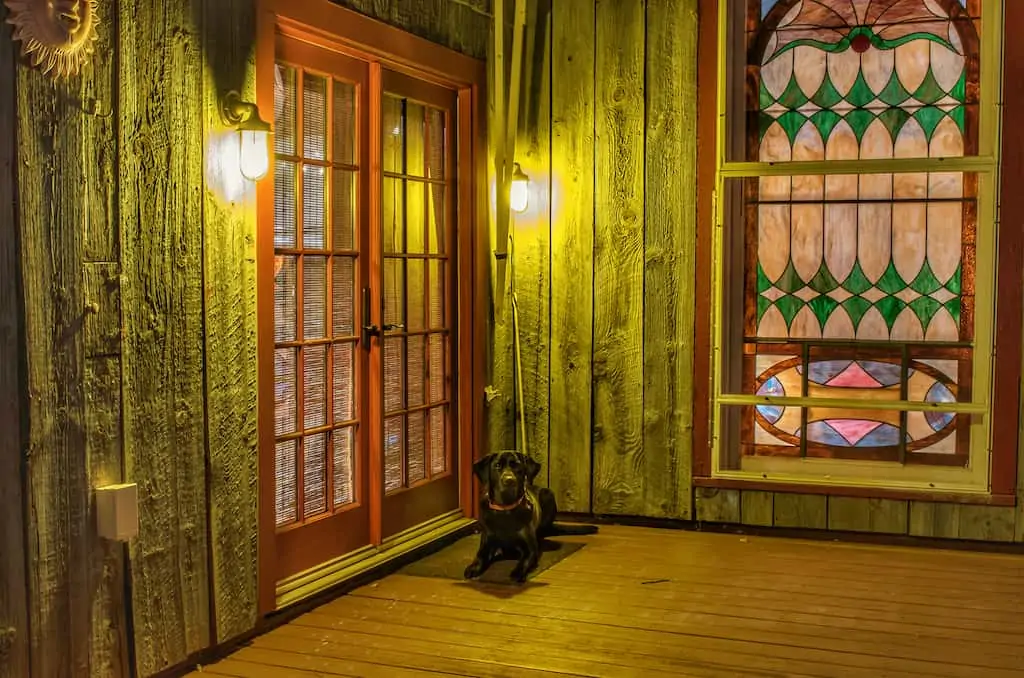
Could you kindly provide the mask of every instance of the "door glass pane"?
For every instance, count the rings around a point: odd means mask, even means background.
[[[443,473],[447,470],[446,431],[446,418],[447,406],[440,406],[430,409],[430,462],[432,475],[437,475]]]
[[[311,160],[325,160],[327,149],[327,117],[326,113],[327,93],[327,80],[323,77],[306,73],[303,79],[303,104],[302,133],[304,157]]]
[[[343,81],[333,80],[333,87],[334,92],[333,101],[333,161],[338,164],[355,164],[356,160],[356,86]]]
[[[291,66],[277,65],[275,81],[275,316],[274,320],[275,362],[276,505],[278,525],[300,522],[358,501],[356,482],[356,441],[360,439],[356,366],[358,313],[357,299],[359,260],[357,231],[359,170],[356,86],[343,80],[312,74]]]
[[[278,160],[275,164],[275,176],[274,180],[275,198],[275,212],[274,221],[275,247],[286,248],[294,248],[296,243],[297,214],[296,205],[296,166],[293,162]]]
[[[452,222],[447,210],[447,196],[454,190],[449,170],[447,127],[449,113],[434,106],[388,94],[384,101],[384,168],[382,217],[383,223],[383,290],[384,322],[389,334],[384,343],[384,399],[387,418],[385,487],[389,491],[427,480],[448,470],[447,443],[448,344],[451,340],[446,307],[449,274],[454,270],[448,265],[446,233]]]
[[[386,418],[384,425],[385,491],[392,491],[402,487],[403,481],[404,415]]]
[[[348,256],[334,256],[332,263],[332,322],[334,337],[350,336],[355,334],[356,285],[355,280],[356,257]]]
[[[354,487],[355,475],[355,427],[344,427],[333,431],[332,435],[333,445],[333,464],[334,506],[343,506],[355,501]]]
[[[303,470],[304,506],[304,517],[310,517],[322,513],[326,510],[326,472],[327,468],[326,459],[326,445],[327,433],[320,433],[306,437],[303,442],[303,450],[304,466]]]
[[[421,480],[426,476],[425,467],[426,449],[427,445],[426,436],[426,424],[425,411],[419,410],[407,414],[407,450],[408,460],[407,483],[412,484]]]
[[[326,257],[318,256],[305,256],[302,261],[303,295],[303,339],[319,339],[324,337],[327,329],[326,324],[327,297],[326,270]]]
[[[356,247],[356,239],[355,235],[357,214],[356,207],[356,194],[358,175],[356,171],[333,169],[332,191],[331,222],[333,246],[335,250],[350,250]]]
[[[382,227],[383,247],[385,254],[403,252],[405,247],[405,179],[385,177],[383,181],[382,192]]]
[[[303,247],[310,249],[324,249],[326,238],[326,171],[322,166],[303,165]]]
[[[406,361],[407,370],[406,397],[408,408],[414,408],[425,404],[427,374],[425,356],[426,341],[424,335],[413,335],[406,339],[407,344]]]

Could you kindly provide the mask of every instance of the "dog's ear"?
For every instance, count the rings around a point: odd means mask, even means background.
[[[522,460],[521,460],[525,468],[527,479],[532,483],[541,470],[541,464],[527,454],[521,454]]]
[[[489,468],[496,454],[491,453],[473,463],[473,472],[482,484],[486,486],[489,484]]]

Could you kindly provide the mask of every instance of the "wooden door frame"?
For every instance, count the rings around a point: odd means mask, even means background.
[[[369,61],[372,73],[374,63],[455,89],[458,93],[458,167],[458,189],[468,197],[469,209],[460,210],[457,227],[458,308],[456,313],[457,387],[454,393],[458,410],[457,428],[460,507],[467,518],[475,515],[472,463],[483,447],[483,397],[486,349],[487,269],[486,118],[485,63],[324,0],[257,0],[256,75],[257,103],[265,119],[272,110],[276,35],[279,30],[313,45]],[[272,239],[264,236],[273,221],[273,181],[261,180],[257,186],[258,225],[257,270],[259,484],[258,566],[259,612],[262,617],[276,610],[276,578],[274,477],[262,471],[274,468],[274,365],[273,360],[274,280],[264,272],[272,269],[274,251]],[[370,503],[379,506],[383,493],[382,474],[370,471]],[[380,517],[371,516],[371,537],[373,544],[380,544]],[[384,453],[370,449],[371,459]],[[371,188],[371,196],[379,196],[379,189]]]

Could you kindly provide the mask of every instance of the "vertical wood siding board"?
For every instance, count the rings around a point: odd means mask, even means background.
[[[107,3],[96,7],[101,26],[92,62],[82,75],[82,101],[96,101],[98,115],[81,115],[86,129],[82,160],[84,176],[83,254],[84,280],[84,368],[85,470],[87,475],[85,524],[81,527],[87,539],[87,580],[83,616],[88,616],[91,632],[87,635],[89,674],[114,677],[129,676],[125,589],[125,550],[122,544],[100,539],[96,533],[92,488],[123,481],[123,438],[122,434],[120,264],[118,209],[118,145],[117,72],[118,67],[117,4]]]
[[[648,3],[645,19],[645,92],[644,261],[643,362],[644,384],[643,402],[644,428],[642,445],[647,462],[643,506],[644,516],[671,516],[678,499],[675,495],[675,437],[670,421],[676,395],[674,377],[677,356],[670,338],[674,333],[677,321],[672,303],[676,289],[674,259],[676,218],[675,201],[664,200],[663,196],[675,188],[669,168],[682,159],[675,155],[674,119],[678,106],[674,105],[679,86],[676,69],[664,67],[673,64],[674,55],[670,23],[676,2]]]
[[[86,528],[92,539],[88,590],[92,592],[90,655],[91,674],[114,677],[129,676],[127,628],[124,588],[125,565],[123,544],[99,539],[92,527],[95,523],[95,515],[90,515]],[[85,416],[87,424],[86,448],[89,474],[93,487],[121,482],[122,476],[121,369],[119,356],[106,356],[87,359],[85,369]]]
[[[693,252],[695,217],[695,112],[679,103],[696,97],[695,58],[696,8],[692,0],[670,0],[647,5],[646,27],[645,228],[644,355],[644,453],[650,465],[646,473],[644,515],[689,518],[691,495],[692,346],[687,335],[693,332],[692,296]]]
[[[769,526],[773,525],[774,496],[772,492],[754,491],[743,491],[741,498],[741,522],[746,525]]]
[[[775,493],[774,500],[774,525],[784,527],[819,529],[826,529],[828,525],[828,503],[826,495],[815,495],[784,493]]]
[[[593,1],[567,2],[552,2],[551,93],[551,161],[552,185],[551,218],[551,263],[549,441],[550,483],[562,511],[590,512],[592,437],[593,254],[594,220],[595,47],[596,14]]]
[[[209,527],[211,600],[215,642],[224,642],[254,628],[257,618],[257,413],[253,405],[257,400],[255,243],[256,239],[255,185],[250,182],[238,183],[239,177],[223,175],[213,159],[206,162],[203,209],[203,317],[206,358],[206,430],[209,470]],[[238,90],[245,100],[255,100],[253,45],[255,34],[255,3],[251,0],[202,0],[199,6],[205,67],[203,74],[203,146],[212,152],[233,135],[220,121],[220,98],[227,90]]]
[[[0,289],[0,354],[9,357],[0,364],[0,397],[10,405],[0,408],[0,428],[5,434],[0,441],[0,505],[5,506],[0,521],[0,623],[0,678],[20,678],[29,675],[30,635],[26,572],[24,489],[22,483],[22,423],[27,401],[22,370],[23,334],[21,292],[20,282],[23,272],[19,258],[17,213],[15,206],[18,194],[17,98],[18,94],[15,46],[11,39],[12,29],[5,23],[6,9],[0,6],[0,269],[9,272]]]
[[[550,68],[546,17],[549,0],[528,0],[528,15],[524,38],[522,91],[516,159],[530,178],[531,194],[527,212],[516,216],[514,227],[515,247],[515,280],[520,320],[521,356],[523,372],[523,398],[528,452],[542,464],[542,474],[537,481],[546,483],[548,468],[549,301],[550,201],[550,86],[546,71]]]
[[[595,429],[593,485],[595,513],[642,514],[648,461],[643,448],[643,319],[644,73],[644,2],[612,2],[597,0],[596,62],[598,111],[596,118],[596,193],[594,279],[594,423]]]
[[[121,116],[121,230],[124,279],[122,313],[125,332],[123,375],[126,478],[140,484],[140,535],[131,545],[136,670],[145,676],[184,660],[190,654],[210,644],[204,433],[202,306],[202,126],[201,52],[190,3],[122,1],[119,25],[122,59],[119,71]]]
[[[515,411],[514,400],[515,396],[512,354],[511,301],[508,293],[510,278],[507,259],[500,263],[492,253],[499,251],[507,252],[507,242],[498,242],[498,227],[495,201],[492,197],[488,201],[488,229],[489,239],[488,256],[490,280],[489,287],[492,311],[488,331],[490,356],[488,362],[488,381],[493,393],[487,397],[485,411],[488,452],[514,448],[517,431],[514,417]],[[498,89],[494,80],[493,64],[495,59],[494,31],[492,26],[488,28],[487,58],[488,138],[486,171],[488,186],[497,186],[497,146],[499,135],[504,133],[500,112],[504,106],[504,96]],[[505,74],[507,83],[508,62],[511,49],[506,38],[505,49]],[[506,266],[503,286],[498,285],[499,266]],[[501,315],[496,314],[501,299]]]
[[[76,199],[87,180],[85,165],[91,127],[67,96],[58,98],[49,79],[34,70],[19,68],[18,90],[19,210],[27,356],[27,384],[32,397],[29,404],[28,457],[26,465],[28,571],[32,666],[33,675],[63,675],[89,671],[90,604],[87,584],[90,572],[89,491],[86,464],[83,377],[84,361],[82,318],[84,309],[83,246],[84,201]]]

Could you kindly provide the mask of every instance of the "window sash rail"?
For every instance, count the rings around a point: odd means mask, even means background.
[[[994,174],[998,169],[998,160],[990,156],[966,156],[962,157],[912,158],[766,162],[723,162],[718,171],[718,180],[753,177],[875,174],[941,172],[966,172],[982,174]]]
[[[756,406],[761,405],[788,407],[814,407],[853,410],[884,411],[910,411],[981,415],[989,413],[989,405],[985,402],[973,402],[939,403],[923,401],[895,400],[888,401],[847,398],[835,398],[730,394],[717,394],[715,401],[719,406],[740,405]]]

